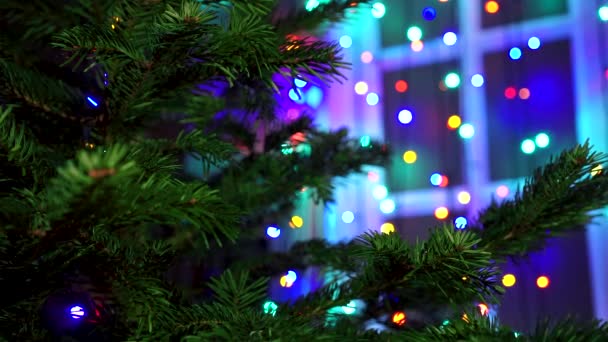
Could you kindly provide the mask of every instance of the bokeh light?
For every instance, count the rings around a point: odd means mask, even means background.
[[[462,191],[458,193],[457,198],[457,199],[460,204],[466,204],[470,203],[471,199],[471,196],[469,192],[466,191]]]
[[[349,48],[351,47],[353,42],[351,37],[347,35],[345,35],[341,37],[340,36],[339,43],[343,48]]]
[[[404,80],[399,80],[395,82],[395,90],[400,93],[403,93],[407,91],[408,87],[408,83]]]
[[[341,308],[344,314],[349,315],[355,313],[356,309],[356,302],[352,300],[345,306],[342,306]]]
[[[278,306],[275,302],[271,301],[266,301],[263,305],[263,310],[265,314],[270,314],[274,316],[275,315],[278,308]]]
[[[356,94],[361,95],[363,95],[367,93],[368,91],[368,86],[366,82],[360,81],[356,83],[354,89]]]
[[[545,133],[540,133],[535,136],[535,143],[537,147],[541,148],[545,148],[549,145],[550,141],[550,140],[549,136]]]
[[[397,325],[399,326],[403,326],[406,322],[406,316],[404,312],[398,311],[400,312],[395,312],[392,317],[392,322]]]
[[[525,100],[529,99],[529,98],[531,94],[529,89],[527,88],[521,88],[518,93],[520,99]]]
[[[367,175],[370,182],[378,182],[380,177],[379,177],[378,173],[371,171],[369,171]]]
[[[379,98],[378,94],[371,92],[369,93],[368,93],[366,97],[366,101],[368,105],[373,106],[377,105],[379,102]]]
[[[536,145],[533,140],[529,139],[524,139],[521,144],[521,151],[525,154],[533,154],[536,149]]]
[[[514,99],[517,95],[517,90],[513,87],[507,87],[504,92],[504,96],[508,99]]]
[[[413,42],[414,41],[418,41],[422,39],[422,31],[419,27],[415,26],[413,26],[408,28],[406,35],[409,40]]]
[[[447,125],[448,129],[453,130],[455,130],[459,128],[462,123],[460,116],[456,115],[452,115],[448,118]]]
[[[544,276],[539,276],[536,281],[537,287],[543,289],[548,287],[550,283],[550,281],[548,277],[543,275]]]
[[[505,274],[502,279],[502,282],[503,286],[507,287],[511,287],[515,285],[516,281],[516,277],[512,274]]]
[[[445,207],[439,207],[435,209],[434,214],[435,218],[442,220],[446,219],[449,215],[449,210]]]
[[[341,216],[343,222],[346,223],[351,223],[354,221],[355,217],[353,212],[349,211],[345,211],[344,213],[343,211],[342,218]]]
[[[379,207],[381,212],[385,214],[388,214],[393,213],[396,207],[395,202],[391,199],[385,199],[381,201]]]
[[[295,80],[294,78],[294,82],[295,86],[301,88],[306,86],[307,84],[308,83],[304,80],[296,78]]]
[[[77,305],[70,308],[70,313],[72,318],[75,319],[79,319],[85,316],[85,312],[83,308],[82,307]]]
[[[425,7],[422,12],[422,16],[425,20],[430,21],[434,20],[436,16],[436,10],[432,7]]]
[[[399,122],[405,125],[411,123],[413,119],[413,115],[411,111],[406,109],[402,109],[404,110],[400,110],[397,116]]]
[[[514,47],[509,50],[509,57],[513,60],[518,60],[520,59],[522,55],[522,51],[518,47]]]
[[[371,137],[367,135],[364,135],[359,139],[361,147],[365,148],[370,146],[371,144]]]
[[[461,216],[459,217],[457,217],[454,221],[454,225],[457,229],[461,229],[461,230],[466,228],[468,222],[466,218]]]
[[[474,127],[470,124],[467,123],[463,124],[462,124],[459,129],[459,135],[464,139],[469,139],[473,137],[475,133]]]
[[[405,152],[404,151],[403,158],[404,162],[408,164],[412,164],[416,162],[417,158],[417,155],[415,151],[409,150]]]
[[[486,12],[490,14],[494,14],[498,12],[500,7],[498,3],[495,1],[491,0],[486,2],[484,8]]]
[[[308,0],[305,5],[305,9],[308,11],[311,11],[318,7],[320,5],[320,1],[318,0]]]
[[[590,173],[592,177],[602,173],[603,167],[602,165],[598,165],[593,168],[592,169]]]
[[[301,228],[303,225],[304,221],[302,217],[295,215],[297,216],[292,216],[290,223],[296,228]]]
[[[541,43],[539,38],[534,36],[528,39],[528,47],[533,50],[540,48]]]
[[[438,186],[441,184],[442,180],[442,175],[438,173],[433,173],[430,177],[429,182],[434,186]]]
[[[446,175],[442,175],[440,185],[439,183],[439,187],[443,187],[441,188],[447,187],[449,183],[449,179]]]
[[[498,186],[496,190],[496,193],[498,197],[503,198],[507,197],[509,194],[509,189],[507,186],[503,185],[499,186]]]
[[[489,308],[486,304],[482,303],[481,303],[476,306],[479,308],[481,316],[487,316],[489,313]]]
[[[290,282],[288,277],[287,275],[284,275],[280,278],[279,282],[281,286],[282,287],[290,288],[293,284],[293,282]]]
[[[388,190],[386,186],[382,185],[375,185],[372,191],[372,196],[377,200],[381,200],[387,197],[388,195]]]
[[[395,227],[392,223],[388,222],[384,223],[383,223],[380,228],[381,232],[385,234],[389,234],[395,232]]]
[[[484,79],[482,75],[480,74],[476,74],[471,77],[471,84],[475,87],[479,87],[483,86],[484,82]]]
[[[267,235],[272,238],[277,238],[280,236],[281,232],[280,228],[272,226],[268,226],[270,227],[267,227],[266,232]]]
[[[412,41],[410,45],[412,51],[417,52],[421,52],[424,47],[424,43],[420,40],[415,40],[417,41]]]
[[[377,18],[381,18],[385,15],[386,11],[385,5],[383,3],[377,2],[372,5],[371,13],[373,17]]]
[[[453,32],[449,31],[449,32],[444,33],[443,37],[443,41],[445,45],[450,46],[452,46],[456,44],[457,40],[457,35]]]
[[[608,21],[608,6],[603,6],[598,9],[598,15],[601,21]]]
[[[366,64],[371,63],[373,60],[373,54],[369,51],[364,51],[361,55],[361,61]]]
[[[459,75],[453,72],[446,74],[444,81],[447,88],[455,88],[459,86],[460,84],[460,79]]]

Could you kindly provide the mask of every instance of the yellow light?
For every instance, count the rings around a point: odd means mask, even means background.
[[[542,289],[546,288],[548,287],[550,282],[548,277],[546,276],[542,276],[538,277],[536,282],[538,287]]]
[[[485,5],[485,9],[487,13],[493,14],[498,12],[499,8],[499,4],[495,1],[487,1]]]
[[[442,220],[448,217],[449,213],[449,210],[445,207],[439,207],[435,209],[434,214],[436,218]]]
[[[293,216],[290,223],[292,223],[295,228],[301,228],[303,225],[303,218],[299,216]]]
[[[513,287],[516,282],[516,277],[512,274],[505,274],[502,279],[502,284],[506,287]]]
[[[447,127],[452,130],[454,130],[461,126],[462,121],[461,118],[457,115],[453,115],[449,117],[447,123]]]
[[[412,164],[416,162],[417,158],[417,153],[411,150],[407,150],[403,155],[403,158],[404,162],[408,164]]]
[[[598,165],[594,167],[591,171],[591,176],[595,176],[601,173],[603,168],[602,165]]]
[[[467,281],[469,279],[465,276],[463,276],[462,279],[463,281]]]
[[[395,228],[393,224],[388,222],[384,223],[383,223],[380,228],[381,232],[385,234],[389,234],[395,232]]]
[[[471,194],[466,191],[460,191],[457,196],[458,202],[462,204],[466,204],[470,203],[471,199]]]
[[[411,42],[411,47],[412,51],[416,52],[420,52],[423,49],[424,45],[422,41],[420,40],[416,40]]]
[[[355,92],[359,95],[363,95],[367,93],[368,91],[368,86],[366,82],[360,81],[355,84]]]
[[[404,325],[406,322],[406,316],[404,312],[395,312],[393,316],[392,317],[392,321],[397,325]]]
[[[470,322],[467,315],[465,314],[467,313],[463,314],[462,319],[464,321],[468,323]]]
[[[288,277],[287,275],[283,275],[280,279],[280,284],[282,287],[286,287],[288,288],[292,286],[293,284],[293,282],[290,282]]]
[[[111,26],[112,29],[115,29],[115,25],[113,23]]]
[[[487,305],[482,303],[477,305],[479,306],[478,307],[482,316],[487,316],[489,313],[489,309]]]

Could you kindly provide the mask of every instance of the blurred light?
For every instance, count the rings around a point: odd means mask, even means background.
[[[361,146],[365,148],[365,147],[369,147],[371,144],[371,140],[370,136],[365,135],[360,138],[360,142]]]
[[[508,186],[502,185],[498,187],[497,186],[496,192],[497,196],[503,198],[507,197],[509,193],[509,188],[507,187]]]
[[[370,171],[369,173],[368,171],[368,180],[372,182],[377,182],[379,181],[379,177],[378,173]]]
[[[470,124],[466,123],[467,124],[462,124],[459,129],[459,135],[464,139],[469,139],[473,137],[475,133],[474,127]]]
[[[537,37],[530,37],[528,40],[528,47],[533,50],[535,50],[539,48],[541,44],[540,39]]]
[[[70,308],[70,313],[72,318],[75,319],[81,319],[83,316],[84,318],[85,313],[84,309],[80,306],[74,306]]]
[[[608,21],[608,6],[603,6],[598,9],[598,15],[600,19],[600,20],[604,21]]]
[[[442,179],[442,175],[438,173],[435,173],[430,176],[430,183],[435,186],[439,186],[441,183]]]
[[[345,315],[350,315],[356,312],[356,304],[355,302],[351,300],[346,306],[343,306],[341,307]]]
[[[274,316],[276,313],[277,308],[278,310],[278,306],[275,302],[271,301],[266,301],[263,305],[263,310],[265,314],[270,314]]]
[[[441,181],[439,185],[439,187],[447,187],[449,183],[449,180],[447,176],[446,175],[442,175]]]
[[[408,39],[413,42],[414,41],[418,41],[422,39],[422,31],[419,27],[415,26],[409,27],[406,34]]]
[[[403,154],[403,158],[404,162],[408,164],[412,164],[416,162],[417,158],[417,155],[415,151],[409,150]]]
[[[417,41],[412,41],[410,45],[411,49],[415,52],[420,52],[424,47],[424,43],[420,40],[415,40]]]
[[[402,80],[398,80],[395,84],[395,90],[398,92],[402,93],[406,92],[408,88],[408,84],[406,81]]]
[[[592,177],[602,173],[603,166],[602,165],[598,165],[593,168],[592,169],[590,173]]]
[[[290,108],[287,112],[287,118],[290,120],[294,120],[298,118],[299,114],[299,113],[298,109],[292,108]]]
[[[395,312],[392,317],[392,322],[397,325],[399,326],[403,326],[406,322],[406,316],[404,312],[398,311],[400,312]]]
[[[368,91],[368,86],[366,82],[360,81],[356,83],[354,88],[357,95],[363,95],[367,93]]]
[[[446,87],[451,88],[455,88],[459,86],[460,84],[460,78],[458,74],[451,72],[453,73],[449,73],[446,75],[444,80]]]
[[[295,86],[301,88],[306,86],[307,82],[305,80],[299,79],[296,78],[294,81]]]
[[[313,108],[317,108],[321,103],[323,98],[323,91],[318,87],[314,86],[310,88],[306,94],[305,99],[306,97],[306,102],[309,106]]]
[[[351,37],[347,35],[345,35],[341,37],[340,36],[339,43],[343,48],[349,48],[351,47],[353,42]]]
[[[442,220],[447,218],[449,214],[449,210],[445,207],[439,207],[435,209],[434,214],[434,215],[437,219]]]
[[[495,1],[487,1],[485,4],[485,10],[487,13],[494,14],[498,12],[500,7],[498,3]]]
[[[372,8],[371,12],[373,17],[377,18],[381,18],[385,15],[386,11],[385,5],[379,2],[372,4]]]
[[[292,283],[296,281],[297,279],[297,273],[295,271],[289,270],[287,273],[286,278],[287,276],[287,281],[291,282]]]
[[[457,115],[453,115],[448,118],[447,125],[448,129],[454,130],[458,128],[462,123],[462,122],[461,118]]]
[[[372,92],[367,94],[366,99],[367,104],[371,106],[375,106],[379,101],[379,96],[375,93]]]
[[[282,287],[290,288],[293,284],[293,282],[289,282],[288,279],[287,275],[283,275],[280,279],[279,282]]]
[[[278,228],[273,226],[268,226],[270,227],[267,227],[266,233],[269,237],[273,238],[277,238],[280,236],[281,232],[282,231]]]
[[[303,225],[303,218],[299,216],[293,216],[290,222],[297,228],[301,228]]]
[[[342,215],[342,221],[345,223],[352,223],[354,220],[354,213],[353,213],[350,211],[344,211]]]
[[[311,11],[318,7],[320,4],[319,0],[308,0],[306,4],[305,3],[305,8],[307,11]]]
[[[521,58],[522,54],[522,53],[521,49],[517,48],[518,47],[514,47],[510,49],[509,54],[510,58],[513,60],[517,60]]]
[[[475,87],[481,87],[484,83],[484,79],[482,75],[480,74],[476,74],[471,77],[471,84]]]
[[[373,59],[373,55],[370,51],[366,51],[361,54],[361,61],[366,64],[371,63]]]
[[[487,305],[482,303],[481,303],[477,305],[479,306],[478,307],[482,316],[487,316],[489,313],[489,309]]]
[[[541,148],[545,148],[549,145],[550,141],[550,140],[549,136],[545,133],[540,133],[536,135],[535,139],[535,143],[537,147]]]
[[[535,151],[536,147],[535,142],[530,139],[526,139],[522,141],[521,145],[521,149],[523,153],[527,154],[531,154]]]
[[[387,197],[388,195],[388,190],[386,186],[382,185],[377,185],[373,188],[372,192],[372,196],[377,200],[381,200]]]
[[[513,99],[515,98],[517,94],[517,90],[513,87],[507,87],[504,92],[504,96],[508,99]]]
[[[408,124],[412,122],[413,118],[412,112],[410,110],[404,109],[398,112],[398,121],[403,124]]]
[[[458,193],[457,198],[458,202],[462,204],[466,204],[470,203],[471,199],[471,196],[469,192],[465,191],[462,191]]]
[[[438,88],[442,91],[447,91],[447,86],[446,88],[444,80],[440,80],[438,84]]]
[[[521,88],[519,91],[519,95],[520,99],[525,100],[529,98],[530,96],[530,92],[528,88]]]
[[[380,211],[385,214],[389,214],[395,211],[395,202],[391,199],[385,199],[380,202]]]
[[[455,219],[454,224],[457,229],[465,229],[468,222],[466,218],[461,216]]]
[[[506,287],[513,287],[516,282],[516,277],[512,274],[505,274],[502,279],[502,284]]]
[[[94,107],[98,107],[98,103],[92,98],[88,96],[86,97],[88,98],[86,98],[88,102],[92,104]]]
[[[550,282],[549,278],[546,276],[541,276],[539,277],[538,277],[536,282],[537,286],[538,287],[542,289],[546,288],[549,286]]]
[[[395,228],[393,224],[388,222],[384,223],[380,226],[381,233],[388,234],[395,232]]]
[[[300,104],[305,102],[305,98],[303,97],[300,89],[296,88],[294,89],[290,89],[289,94],[290,99],[295,102]]]
[[[425,7],[422,12],[422,16],[425,20],[430,21],[432,21],[436,16],[436,11],[434,8],[430,7]]]
[[[444,44],[448,46],[452,46],[456,44],[457,40],[457,35],[453,32],[446,32],[443,36],[443,40]]]

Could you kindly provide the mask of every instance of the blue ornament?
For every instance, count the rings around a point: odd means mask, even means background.
[[[423,18],[428,21],[431,21],[435,19],[436,15],[436,11],[434,8],[430,7],[427,7],[423,9],[422,14]]]

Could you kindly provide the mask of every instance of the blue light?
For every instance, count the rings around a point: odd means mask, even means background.
[[[452,46],[456,44],[457,40],[457,35],[453,32],[446,32],[443,36],[443,40],[444,44],[448,46]]]
[[[295,86],[301,88],[306,86],[307,82],[305,80],[299,79],[296,78],[294,81]]]
[[[343,35],[339,40],[339,44],[344,48],[349,48],[351,47],[353,42],[351,37],[347,35]]]
[[[289,98],[295,102],[301,104],[305,102],[305,100],[300,90],[298,89],[290,89],[289,94]]]
[[[517,48],[518,47],[514,47],[510,49],[509,54],[510,58],[513,60],[517,60],[521,58],[522,54],[522,53],[521,49]]]
[[[385,199],[380,202],[380,211],[385,214],[389,214],[395,211],[395,202],[391,199]]]
[[[439,186],[441,184],[442,180],[442,176],[438,173],[435,173],[431,175],[430,179],[430,183],[435,186]]]
[[[427,7],[423,9],[422,14],[423,18],[428,21],[432,21],[436,16],[436,11],[434,8],[430,7]]]
[[[98,103],[92,98],[88,96],[87,97],[87,101],[93,105],[94,107],[98,107]]]
[[[310,88],[306,94],[306,103],[311,107],[316,109],[321,103],[323,98],[323,93],[321,89],[318,87],[314,86]]]
[[[345,211],[342,215],[342,219],[344,223],[352,223],[354,220],[354,214],[350,211]]]
[[[287,272],[286,279],[288,283],[292,283],[296,281],[297,279],[297,273],[291,270],[290,270]]]
[[[282,231],[278,228],[273,226],[268,226],[270,227],[267,227],[266,233],[269,237],[273,238],[277,238],[280,236],[281,232]]]
[[[528,41],[528,47],[533,50],[535,50],[539,48],[541,44],[540,39],[537,37],[530,37]]]
[[[484,79],[482,75],[480,74],[476,74],[471,77],[471,84],[475,87],[481,87],[484,83]]]
[[[372,93],[368,93],[366,97],[366,101],[368,105],[373,106],[377,105],[379,101],[379,97],[378,94],[371,92]]]
[[[403,124],[407,124],[411,123],[413,119],[413,115],[411,111],[406,109],[402,109],[398,114],[398,121]]]
[[[461,216],[462,217],[457,217],[454,222],[455,227],[458,229],[465,229],[468,222],[466,218]]]
[[[81,319],[85,314],[84,309],[80,306],[77,305],[70,308],[70,314],[73,319]]]

